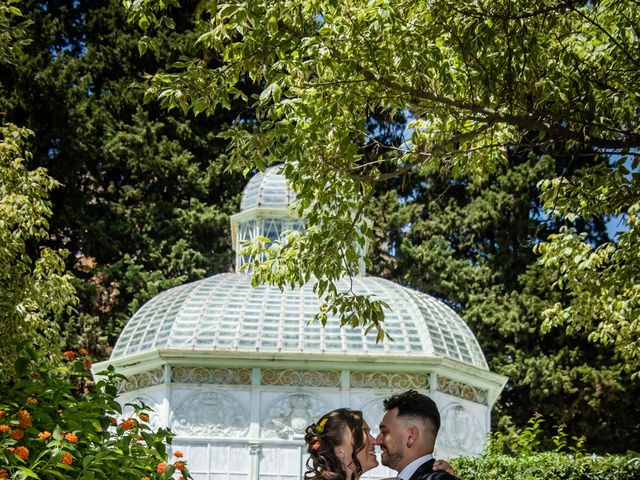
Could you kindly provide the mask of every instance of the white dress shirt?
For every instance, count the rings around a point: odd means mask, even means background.
[[[416,459],[407,465],[402,471],[398,473],[396,479],[409,480],[413,474],[417,471],[420,466],[433,458],[433,454],[428,454],[423,456]]]

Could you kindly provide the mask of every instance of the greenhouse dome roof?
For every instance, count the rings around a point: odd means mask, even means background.
[[[175,349],[197,351],[281,352],[312,354],[326,353],[364,356],[382,356],[389,355],[447,357],[486,370],[487,364],[477,340],[464,321],[450,308],[430,296],[377,277],[368,276],[352,278],[353,290],[360,294],[371,294],[389,304],[384,323],[385,329],[393,339],[376,343],[374,334],[365,335],[362,328],[340,328],[338,319],[330,318],[324,328],[318,323],[308,323],[319,309],[320,302],[310,283],[300,288],[282,291],[272,286],[252,287],[250,274],[225,273],[170,289],[156,296],[138,310],[130,320],[122,332],[111,356],[112,360],[156,349]],[[338,284],[346,290],[350,287],[347,279]]]
[[[286,182],[284,176],[279,173],[281,169],[281,164],[267,168],[264,172],[259,172],[251,178],[243,191],[240,208],[242,212],[256,207],[275,208],[287,208],[295,196]]]

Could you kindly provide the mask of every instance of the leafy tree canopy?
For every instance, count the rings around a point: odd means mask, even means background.
[[[0,382],[15,377],[14,364],[25,345],[31,345],[51,351],[56,349],[59,338],[54,318],[64,313],[76,300],[70,274],[65,273],[62,252],[43,246],[43,242],[48,233],[48,222],[52,211],[48,193],[58,184],[41,168],[30,172],[24,165],[30,156],[27,146],[28,131],[9,124],[0,127],[0,336],[2,340],[0,347]]]
[[[317,289],[325,294],[326,308],[340,313],[343,323],[371,325],[382,332],[383,304],[338,293],[332,281],[347,272],[357,272],[358,251],[374,233],[361,217],[376,184],[410,172],[421,174],[435,169],[479,183],[507,161],[510,148],[527,148],[539,162],[547,155],[558,155],[558,143],[566,146],[565,160],[575,169],[594,155],[602,161],[569,181],[562,175],[541,182],[546,216],[570,221],[604,215],[623,216],[629,229],[614,241],[597,244],[569,226],[538,246],[542,264],[561,273],[554,284],[568,294],[568,301],[546,309],[547,326],[568,325],[570,330],[587,330],[592,340],[612,345],[632,370],[640,366],[639,303],[638,209],[640,204],[637,148],[640,144],[638,123],[640,59],[638,55],[640,8],[636,3],[607,0],[594,2],[507,0],[477,0],[463,4],[454,0],[415,2],[388,0],[334,2],[330,0],[294,0],[274,2],[258,1],[201,2],[195,10],[202,55],[190,55],[172,69],[156,74],[150,94],[159,96],[166,107],[210,113],[238,98],[250,101],[256,110],[256,122],[238,121],[226,133],[232,144],[232,158],[250,167],[285,160],[284,173],[299,193],[297,209],[307,217],[308,232],[271,246],[271,260],[254,266],[257,278],[279,284],[304,282],[313,276],[326,279]],[[179,1],[138,0],[125,2],[131,8],[131,18],[148,31],[161,24],[170,24]],[[391,122],[400,113],[409,119],[400,143],[380,143],[365,126],[374,112]],[[248,78],[262,87],[262,93],[248,98],[237,86]],[[373,162],[364,153],[367,146],[382,152]],[[266,246],[254,245],[254,254]],[[145,46],[156,48],[146,37]]]

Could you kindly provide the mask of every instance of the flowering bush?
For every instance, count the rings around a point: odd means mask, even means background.
[[[85,351],[64,353],[65,365],[54,368],[46,363],[40,354],[30,351],[27,357],[20,358],[16,364],[17,380],[0,385],[0,479],[53,479],[76,478],[80,480],[112,479],[149,480],[167,480],[179,475],[184,479],[190,477],[181,451],[173,453],[177,459],[173,464],[167,461],[166,446],[171,443],[172,435],[168,429],[150,430],[146,405],[132,405],[133,413],[126,418],[121,418],[122,410],[115,398],[117,393],[116,382],[123,377],[110,368],[91,390],[86,388],[89,360]]]

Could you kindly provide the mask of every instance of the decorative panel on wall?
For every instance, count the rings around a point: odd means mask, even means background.
[[[486,440],[487,431],[480,423],[472,411],[464,405],[457,403],[451,403],[441,410],[441,428],[438,435],[437,442],[438,448],[444,448],[448,450],[469,452],[473,454],[480,453],[486,444]]]
[[[249,424],[249,415],[238,400],[231,395],[219,392],[208,391],[194,394],[187,396],[177,408],[171,420],[171,429],[178,435],[202,437],[215,437],[219,436],[232,437],[243,437],[247,435]]]
[[[306,427],[319,418],[319,416],[332,409],[316,395],[312,395],[300,393],[294,393],[288,395],[282,396],[273,402],[264,409],[261,423],[261,437],[266,438],[279,438],[286,439],[301,438],[304,436]]]

